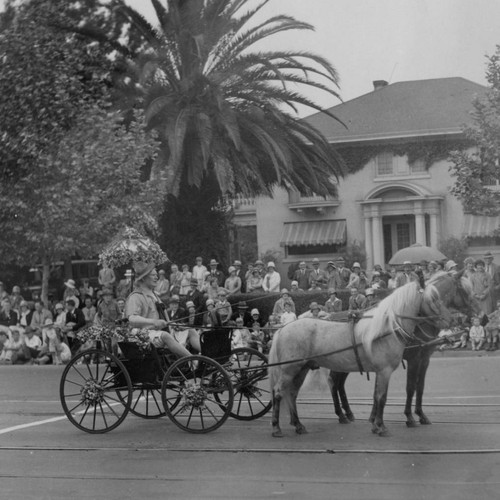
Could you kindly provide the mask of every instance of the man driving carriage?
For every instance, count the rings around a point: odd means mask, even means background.
[[[154,263],[135,262],[134,266],[135,276],[135,282],[134,289],[127,299],[125,307],[125,316],[128,320],[131,327],[136,328],[142,328],[150,330],[149,335],[150,341],[157,347],[164,347],[170,350],[174,354],[180,357],[190,356],[191,354],[186,347],[177,341],[171,333],[165,330],[169,324],[165,317],[164,305],[160,298],[155,294],[154,289],[158,280],[158,276]],[[189,329],[187,339],[194,350],[201,351],[199,337],[195,329]]]

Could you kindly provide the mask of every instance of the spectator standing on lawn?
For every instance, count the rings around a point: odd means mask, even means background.
[[[245,274],[243,273],[242,266],[242,262],[239,260],[234,260],[233,265],[233,266],[236,270],[236,276],[240,278],[241,283],[241,287],[240,292],[245,294],[246,290],[246,283]]]
[[[203,264],[203,260],[201,256],[197,256],[195,260],[195,264],[192,269],[192,279],[197,280],[197,286],[198,290],[202,290],[206,275],[208,271],[206,267]]]
[[[116,281],[116,276],[114,270],[109,267],[105,264],[103,264],[101,269],[98,274],[98,282],[101,288],[109,288],[113,289],[115,285]]]
[[[242,283],[241,278],[236,274],[237,270],[233,265],[228,268],[229,277],[225,281],[224,287],[228,292],[229,295],[233,295],[241,293]]]
[[[493,304],[496,304],[497,299],[500,298],[500,269],[498,265],[493,262],[493,257],[492,252],[486,251],[483,257],[485,264],[485,271],[490,277],[491,284],[490,289],[491,300]]]
[[[295,295],[304,295],[306,291],[300,288],[299,287],[298,281],[294,280],[291,283],[291,287],[290,292]]]
[[[190,288],[186,295],[186,302],[190,301],[194,303],[197,314],[202,310],[204,300],[203,293],[198,289],[199,283],[198,279],[192,277],[190,283]]]
[[[493,306],[492,297],[490,292],[491,288],[491,276],[485,272],[485,262],[481,259],[477,259],[475,262],[475,273],[469,278],[472,284],[474,296],[479,303],[484,314],[490,314],[493,310]]]
[[[325,271],[320,268],[320,263],[318,258],[313,258],[312,263],[312,268],[310,272],[308,277],[309,283],[309,288],[314,280],[320,289],[326,287],[328,279]]]
[[[464,272],[463,276],[471,280],[471,276],[474,274],[475,270],[475,262],[473,257],[467,257],[464,261]]]
[[[252,271],[252,275],[251,276],[247,282],[247,293],[264,291],[263,290],[263,278],[260,273],[258,268],[254,267]]]
[[[206,280],[216,278],[217,282],[220,287],[224,286],[225,281],[225,277],[223,273],[218,269],[218,263],[216,259],[211,259],[209,264],[210,268],[209,271],[209,275],[207,275]]]
[[[268,293],[274,293],[279,292],[280,288],[281,279],[280,274],[276,271],[274,262],[270,261],[267,265],[267,272],[264,277],[262,286],[264,291]]]
[[[309,284],[309,271],[306,266],[306,262],[302,260],[299,264],[299,268],[295,272],[293,276],[293,280],[298,282],[298,288],[299,288],[305,291],[309,289],[310,285]]]
[[[375,289],[385,289],[387,288],[387,284],[381,279],[381,273],[375,270],[372,276],[372,280],[370,286],[370,288]]]
[[[341,288],[341,284],[342,285],[339,273],[333,261],[328,261],[327,266],[326,273],[326,289],[334,289]]]
[[[339,257],[336,262],[337,264],[336,263],[337,270],[339,274],[340,284],[339,288],[343,289],[347,288],[350,279],[351,271],[347,268],[345,266],[345,261],[343,257]]]
[[[355,287],[359,289],[360,285],[361,279],[360,280],[361,267],[359,262],[354,262],[352,266],[352,272],[351,272],[347,286],[347,288],[351,288]]]
[[[183,264],[185,265],[182,265],[182,277],[180,283],[180,290],[179,292],[181,297],[184,297],[187,293],[190,288],[190,283],[192,275],[187,264]]]
[[[179,269],[177,265],[178,264],[172,264],[171,267],[171,272],[169,280],[170,282],[170,292],[171,296],[176,295],[178,295],[180,292],[182,277],[182,273]]]
[[[117,298],[121,298],[125,300],[132,291],[132,279],[133,273],[131,269],[127,269],[124,274],[124,277],[118,283],[116,287],[116,294]]]

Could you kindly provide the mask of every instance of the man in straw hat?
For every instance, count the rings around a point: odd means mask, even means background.
[[[125,317],[128,319],[130,326],[149,330],[149,338],[156,346],[168,348],[171,352],[180,357],[190,356],[190,352],[182,345],[177,341],[171,333],[163,330],[169,326],[165,314],[165,307],[163,303],[154,291],[158,278],[154,263],[134,262],[135,280],[135,284],[133,292],[127,298],[125,309]],[[190,333],[189,338],[191,345],[196,348],[197,343],[199,347],[199,338],[190,338],[197,334]]]

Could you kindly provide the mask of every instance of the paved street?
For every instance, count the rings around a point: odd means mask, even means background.
[[[120,428],[103,435],[93,435],[81,432],[70,424],[62,412],[58,396],[58,384],[62,369],[57,367],[0,366],[0,411],[1,499],[134,498],[259,498],[446,499],[499,498],[500,430],[498,419],[500,404],[500,385],[498,379],[500,356],[487,353],[456,352],[451,355],[436,354],[432,361],[427,381],[426,412],[433,422],[432,426],[406,429],[403,413],[405,371],[399,369],[392,380],[386,422],[392,435],[384,439],[373,435],[367,422],[373,382],[354,373],[350,376],[346,385],[358,421],[349,425],[340,425],[332,416],[333,410],[325,385],[317,375],[301,393],[300,413],[310,433],[299,437],[283,421],[284,439],[271,439],[269,415],[251,423],[229,419],[219,431],[204,435],[187,434],[176,427],[167,419],[144,420],[129,414]]]

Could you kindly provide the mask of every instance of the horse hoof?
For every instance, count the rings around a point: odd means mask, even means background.
[[[273,431],[272,433],[272,437],[279,438],[285,437],[284,436],[281,430],[276,430],[278,431]]]
[[[355,417],[352,412],[348,413],[347,412],[346,416],[349,421],[349,422],[353,422],[355,421]]]
[[[421,419],[419,420],[421,425],[430,425],[433,423],[427,418],[423,419]]]
[[[388,430],[386,429],[382,429],[384,430],[380,430],[379,434],[378,432],[379,437],[388,437],[390,435]]]
[[[342,415],[338,417],[339,423],[342,424],[348,424],[350,423],[347,417],[343,415]]]
[[[414,421],[406,421],[406,426],[409,428],[413,428],[417,426],[416,422]]]
[[[300,435],[305,434],[307,434],[308,433],[305,427],[301,426],[302,427],[297,427],[296,429],[296,433]]]

